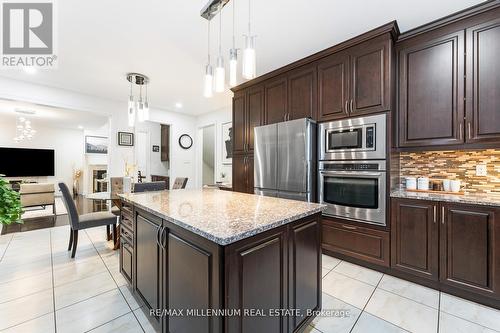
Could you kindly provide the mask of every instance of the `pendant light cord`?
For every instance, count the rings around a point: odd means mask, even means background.
[[[208,29],[207,46],[207,53],[208,65],[210,65],[210,20],[208,20],[208,27],[207,31]]]
[[[236,0],[233,0],[233,12],[232,23],[232,27],[233,33],[232,38],[233,50],[235,47],[235,8]]]
[[[248,0],[248,31],[250,37],[251,34],[251,0]]]
[[[219,55],[220,57],[222,53],[221,48],[221,40],[222,22],[222,4],[220,5],[219,14]]]

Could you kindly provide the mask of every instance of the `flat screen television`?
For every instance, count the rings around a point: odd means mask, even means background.
[[[6,175],[6,177],[25,177],[48,176],[55,176],[55,154],[53,149],[38,149],[16,148],[12,148],[0,147],[0,174]]]

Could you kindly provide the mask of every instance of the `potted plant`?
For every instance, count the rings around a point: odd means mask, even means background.
[[[6,175],[0,175],[0,233],[3,225],[9,225],[13,223],[22,223],[21,219],[22,211],[23,213],[19,193],[13,190],[12,189],[7,181],[3,178]]]

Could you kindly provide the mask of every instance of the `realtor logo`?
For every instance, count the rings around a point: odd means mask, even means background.
[[[55,67],[54,63],[57,58],[54,54],[54,3],[49,0],[37,2],[25,3],[10,1],[2,2],[2,67],[15,67],[19,66],[24,67],[30,66],[37,67]]]

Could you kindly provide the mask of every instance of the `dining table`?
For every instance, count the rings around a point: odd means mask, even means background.
[[[111,206],[108,207],[110,211],[113,204],[121,210],[122,202],[119,197],[114,194],[110,192],[96,192],[92,193],[86,195],[85,197],[90,200],[99,201],[107,201],[111,202]],[[114,250],[119,249],[120,243],[120,228],[116,228],[117,236],[117,240],[114,246]],[[112,239],[112,236],[110,230],[110,226],[106,226],[106,238],[108,241]]]

